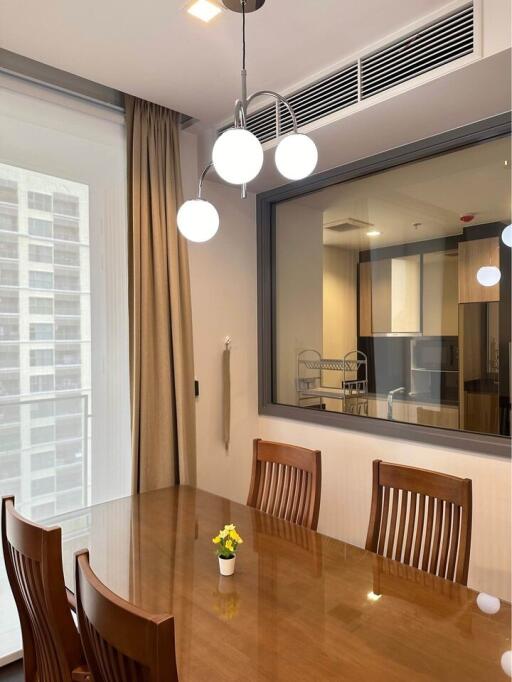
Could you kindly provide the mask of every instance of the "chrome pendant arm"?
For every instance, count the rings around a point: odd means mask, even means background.
[[[234,123],[235,127],[246,127],[246,115],[249,104],[256,98],[262,96],[272,96],[276,101],[277,106],[281,103],[287,108],[292,120],[293,132],[297,134],[298,126],[296,115],[287,99],[278,93],[264,90],[266,91],[259,91],[254,93],[247,98],[245,105],[242,99],[237,99],[235,103],[234,118]],[[279,131],[279,126],[276,127]]]
[[[264,90],[262,91],[258,91],[254,93],[247,98],[247,107],[256,98],[262,96],[271,96],[276,100],[284,105],[287,109],[291,117],[293,126],[293,132],[297,134],[298,125],[296,115],[287,99],[278,93],[268,90]]]
[[[202,197],[202,188],[204,180],[208,172],[212,167],[213,169],[213,163],[211,160],[206,166],[201,174],[199,181],[197,199],[201,199]]]
[[[235,101],[234,116],[234,127],[237,128],[239,127],[246,128],[246,105],[244,106],[243,102],[240,98]]]

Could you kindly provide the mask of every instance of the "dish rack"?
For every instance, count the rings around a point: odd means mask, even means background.
[[[297,375],[296,384],[298,405],[305,407],[315,407],[323,410],[323,400],[328,398],[342,401],[342,411],[347,413],[368,416],[368,363],[366,354],[358,350],[349,351],[342,359],[322,358],[321,353],[313,349],[307,349],[299,352],[297,358]],[[333,385],[329,385],[323,381],[324,377],[323,372],[341,372],[340,379]]]

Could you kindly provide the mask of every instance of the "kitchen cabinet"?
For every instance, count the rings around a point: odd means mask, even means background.
[[[422,302],[423,316],[423,336],[458,336],[458,254],[457,250],[426,253],[423,257],[423,298]]]
[[[420,307],[421,295],[421,260],[419,255],[383,259],[361,263],[359,267],[359,336],[420,334],[421,321]]]
[[[480,267],[493,265],[499,268],[499,237],[493,237],[475,240],[459,242],[458,249],[459,254],[458,283],[458,303],[481,303],[499,301],[500,297],[500,283],[490,287],[483,286],[476,280],[476,275]]]

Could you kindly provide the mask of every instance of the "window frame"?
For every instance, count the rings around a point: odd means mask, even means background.
[[[454,150],[511,133],[511,111],[492,117],[328,170],[299,181],[257,194],[257,284],[258,306],[258,408],[261,415],[290,419],[375,435],[502,457],[511,458],[511,438],[387,420],[379,418],[317,410],[309,410],[296,406],[280,404],[273,401],[275,382],[275,302],[276,298],[275,281],[275,208],[277,203],[302,196],[330,186]]]

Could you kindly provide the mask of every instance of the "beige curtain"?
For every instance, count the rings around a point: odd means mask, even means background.
[[[133,471],[133,492],[141,492],[177,484],[195,484],[195,407],[191,308],[187,245],[177,229],[176,212],[182,200],[179,143],[179,114],[143,100],[126,96],[126,109],[128,145],[130,345]]]

